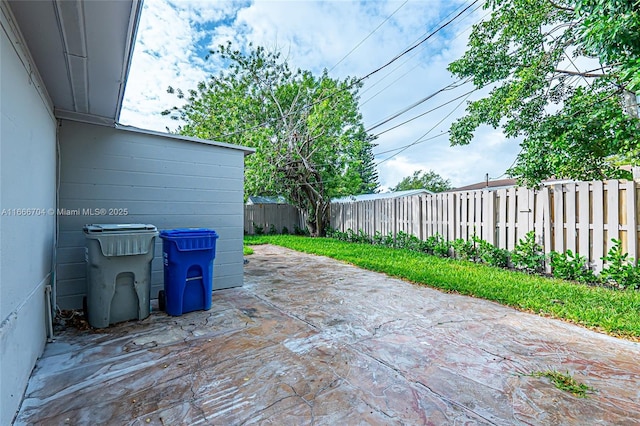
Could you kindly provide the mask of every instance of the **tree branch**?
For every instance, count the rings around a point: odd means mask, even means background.
[[[563,74],[579,76],[587,78],[597,78],[604,77],[608,74],[601,73],[597,73],[583,72],[564,70],[560,70],[556,69],[554,72]]]
[[[554,7],[560,10],[569,11],[573,12],[576,9],[560,5],[550,0],[547,1]]]

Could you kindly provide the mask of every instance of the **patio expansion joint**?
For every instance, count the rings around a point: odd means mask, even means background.
[[[392,370],[401,377],[408,383],[413,383],[425,389],[442,401],[450,405],[458,407],[465,411],[467,411],[491,424],[497,424],[484,416],[468,407],[437,392],[432,389],[420,380],[415,380],[410,377],[403,371],[389,363],[370,354],[361,351],[353,347],[352,348],[353,350],[373,360],[383,366]]]
[[[238,425],[242,426],[248,423],[248,422],[252,422],[262,414],[276,405],[288,399],[297,397],[295,395],[286,395],[274,401],[268,405],[261,409],[255,412],[250,413],[248,417],[244,420],[239,422]]]
[[[314,330],[317,331],[321,331],[318,326],[307,320],[299,316],[292,313],[286,311],[266,298],[252,292],[252,294],[255,298],[262,302],[286,316],[297,320],[306,324]]]
[[[493,425],[499,424],[477,412],[463,404],[460,403],[446,396],[435,391],[429,386],[421,381],[417,380],[413,382],[419,386],[425,389],[431,393],[444,402],[457,407],[463,410],[463,411],[471,413],[476,416]]]

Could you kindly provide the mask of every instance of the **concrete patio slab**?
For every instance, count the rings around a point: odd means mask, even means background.
[[[624,425],[640,424],[640,344],[603,335],[565,322],[520,312],[491,302],[417,286],[322,257],[308,255],[273,246],[257,246],[245,270],[245,287],[214,292],[212,309],[173,317],[157,311],[144,321],[123,323],[104,330],[80,331],[69,327],[47,346],[34,371],[16,421],[18,425],[43,424],[191,425],[272,424],[276,425],[443,424]],[[566,372],[594,389],[584,400],[554,387],[545,377],[532,377],[531,373],[550,370]]]

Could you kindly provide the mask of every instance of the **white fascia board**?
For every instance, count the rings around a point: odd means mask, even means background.
[[[169,133],[161,132],[124,125],[116,123],[115,128],[121,130],[150,135],[167,138],[179,140],[200,143],[225,148],[243,151],[245,156],[255,153],[256,149],[244,146],[209,140]]]
[[[135,46],[138,28],[143,7],[143,0],[133,0],[127,33],[127,43],[124,55],[124,60],[121,79],[117,101],[115,122],[119,121],[127,82]]]

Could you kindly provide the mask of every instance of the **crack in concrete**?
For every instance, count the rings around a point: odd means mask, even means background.
[[[273,303],[268,299],[259,296],[258,294],[252,293],[251,295],[260,301],[266,304],[275,309],[282,314],[288,317],[296,319],[306,324],[316,331],[320,331],[318,327],[309,321],[294,314],[286,311],[281,308]]]
[[[314,425],[315,423],[314,408],[314,404],[310,401],[309,401],[303,397],[305,396],[300,395],[294,387],[289,384],[287,384],[294,394],[296,396],[303,401],[304,401],[306,405],[310,408],[311,420],[311,425]]]
[[[499,424],[487,418],[481,414],[466,406],[450,398],[435,391],[430,387],[422,382],[418,380],[413,382],[414,383],[424,388],[434,395],[439,399],[451,405],[455,406],[480,418],[492,425],[496,425]]]
[[[387,413],[383,410],[377,407],[375,407],[365,400],[363,400],[364,404],[376,412],[383,414],[383,415],[391,420],[393,420],[397,418]],[[400,423],[403,425],[406,423],[402,422]]]
[[[287,395],[281,398],[280,398],[263,408],[254,413],[239,423],[239,425],[243,425],[247,424],[247,422],[254,420],[260,415],[265,412],[272,407],[287,399],[292,398],[295,396],[293,395]]]
[[[419,385],[423,387],[436,396],[441,400],[451,405],[453,405],[463,409],[464,411],[468,411],[492,424],[497,424],[478,413],[462,404],[445,396],[438,393],[434,391],[428,386],[421,382],[416,380],[411,380],[407,377],[403,371],[395,367],[387,362],[380,359],[372,355],[365,353],[361,352],[354,348],[357,351],[363,355],[368,357],[380,364],[394,371],[408,383],[412,382]]]
[[[397,318],[397,319],[390,320],[380,324],[378,326],[374,327],[373,334],[374,337],[377,336],[377,332],[384,326],[391,323],[400,321],[402,319]]]

